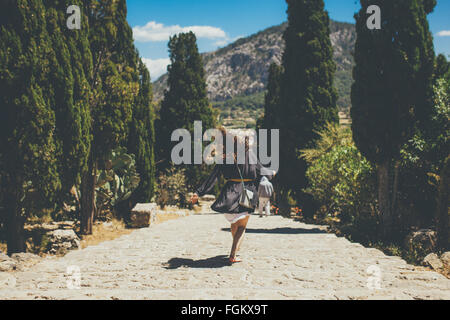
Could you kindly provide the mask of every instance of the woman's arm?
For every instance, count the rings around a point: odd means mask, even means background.
[[[217,164],[214,169],[210,175],[195,191],[196,194],[201,197],[208,193],[212,191],[218,180],[218,177],[220,173],[220,168]]]

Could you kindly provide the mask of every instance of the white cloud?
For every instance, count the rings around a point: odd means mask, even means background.
[[[437,36],[443,37],[447,37],[450,36],[450,30],[444,30],[439,32],[438,31]]]
[[[154,21],[150,21],[144,26],[137,26],[133,28],[133,35],[135,40],[141,42],[155,42],[168,41],[170,36],[180,33],[185,33],[191,31],[196,34],[197,38],[216,39],[226,39],[227,37],[226,33],[221,29],[216,27],[208,26],[194,26],[182,27],[178,25],[165,26],[164,24],[158,23]]]
[[[142,58],[142,60],[145,64],[149,70],[152,80],[153,81],[157,80],[159,77],[167,72],[167,67],[170,63],[170,59],[169,58],[157,59],[153,60],[153,59]]]

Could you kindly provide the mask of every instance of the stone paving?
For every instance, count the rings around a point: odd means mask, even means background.
[[[135,231],[128,235],[81,250],[71,252],[65,256],[48,258],[27,270],[0,274],[0,299],[209,299],[247,299],[251,300],[298,299],[450,299],[450,280],[435,272],[422,270],[408,264],[399,257],[390,257],[375,249],[370,249],[324,232],[322,227],[300,223],[277,216],[264,218],[252,215],[239,256],[244,262],[230,266],[226,260],[231,244],[229,226],[222,215],[194,215]]]

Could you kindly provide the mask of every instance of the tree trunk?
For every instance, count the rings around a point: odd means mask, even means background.
[[[7,246],[7,251],[8,255],[15,253],[25,252],[26,250],[24,234],[24,228],[25,218],[22,213],[22,209],[20,205],[20,196],[17,192],[16,186],[18,185],[22,186],[16,181],[10,181],[8,186],[4,190],[10,190],[5,193],[4,197],[5,201],[5,223]]]
[[[437,227],[438,245],[441,249],[446,250],[449,248],[449,200],[450,178],[450,157],[448,157],[445,162],[443,168],[441,172],[439,189],[437,211]]]
[[[92,234],[92,229],[95,211],[95,195],[96,173],[96,163],[91,158],[88,165],[88,169],[83,176],[81,184],[81,207],[80,226],[80,230],[81,234],[86,235]]]
[[[401,220],[397,213],[397,200],[399,172],[399,168],[400,164],[399,161],[395,161],[394,172],[394,177],[392,195],[391,211],[391,215],[394,216],[392,220],[394,224],[402,225]]]
[[[387,160],[379,165],[377,169],[378,171],[378,196],[379,208],[381,215],[381,219],[383,238],[388,240],[392,235],[392,216],[390,199],[389,180],[390,160]]]

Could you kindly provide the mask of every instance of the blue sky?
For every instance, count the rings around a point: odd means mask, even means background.
[[[242,37],[250,35],[271,26],[279,24],[287,20],[286,12],[287,6],[284,0],[229,0],[225,1],[211,0],[128,0],[128,21],[134,31],[135,43],[150,70],[153,81],[165,72],[168,61],[167,41],[170,35],[176,33],[193,29],[198,38],[198,45],[201,52],[212,51]],[[450,55],[450,0],[438,0],[438,5],[429,17],[430,25],[435,41],[436,52]],[[359,0],[325,0],[326,6],[331,18],[338,21],[354,22],[353,16],[359,7]]]

